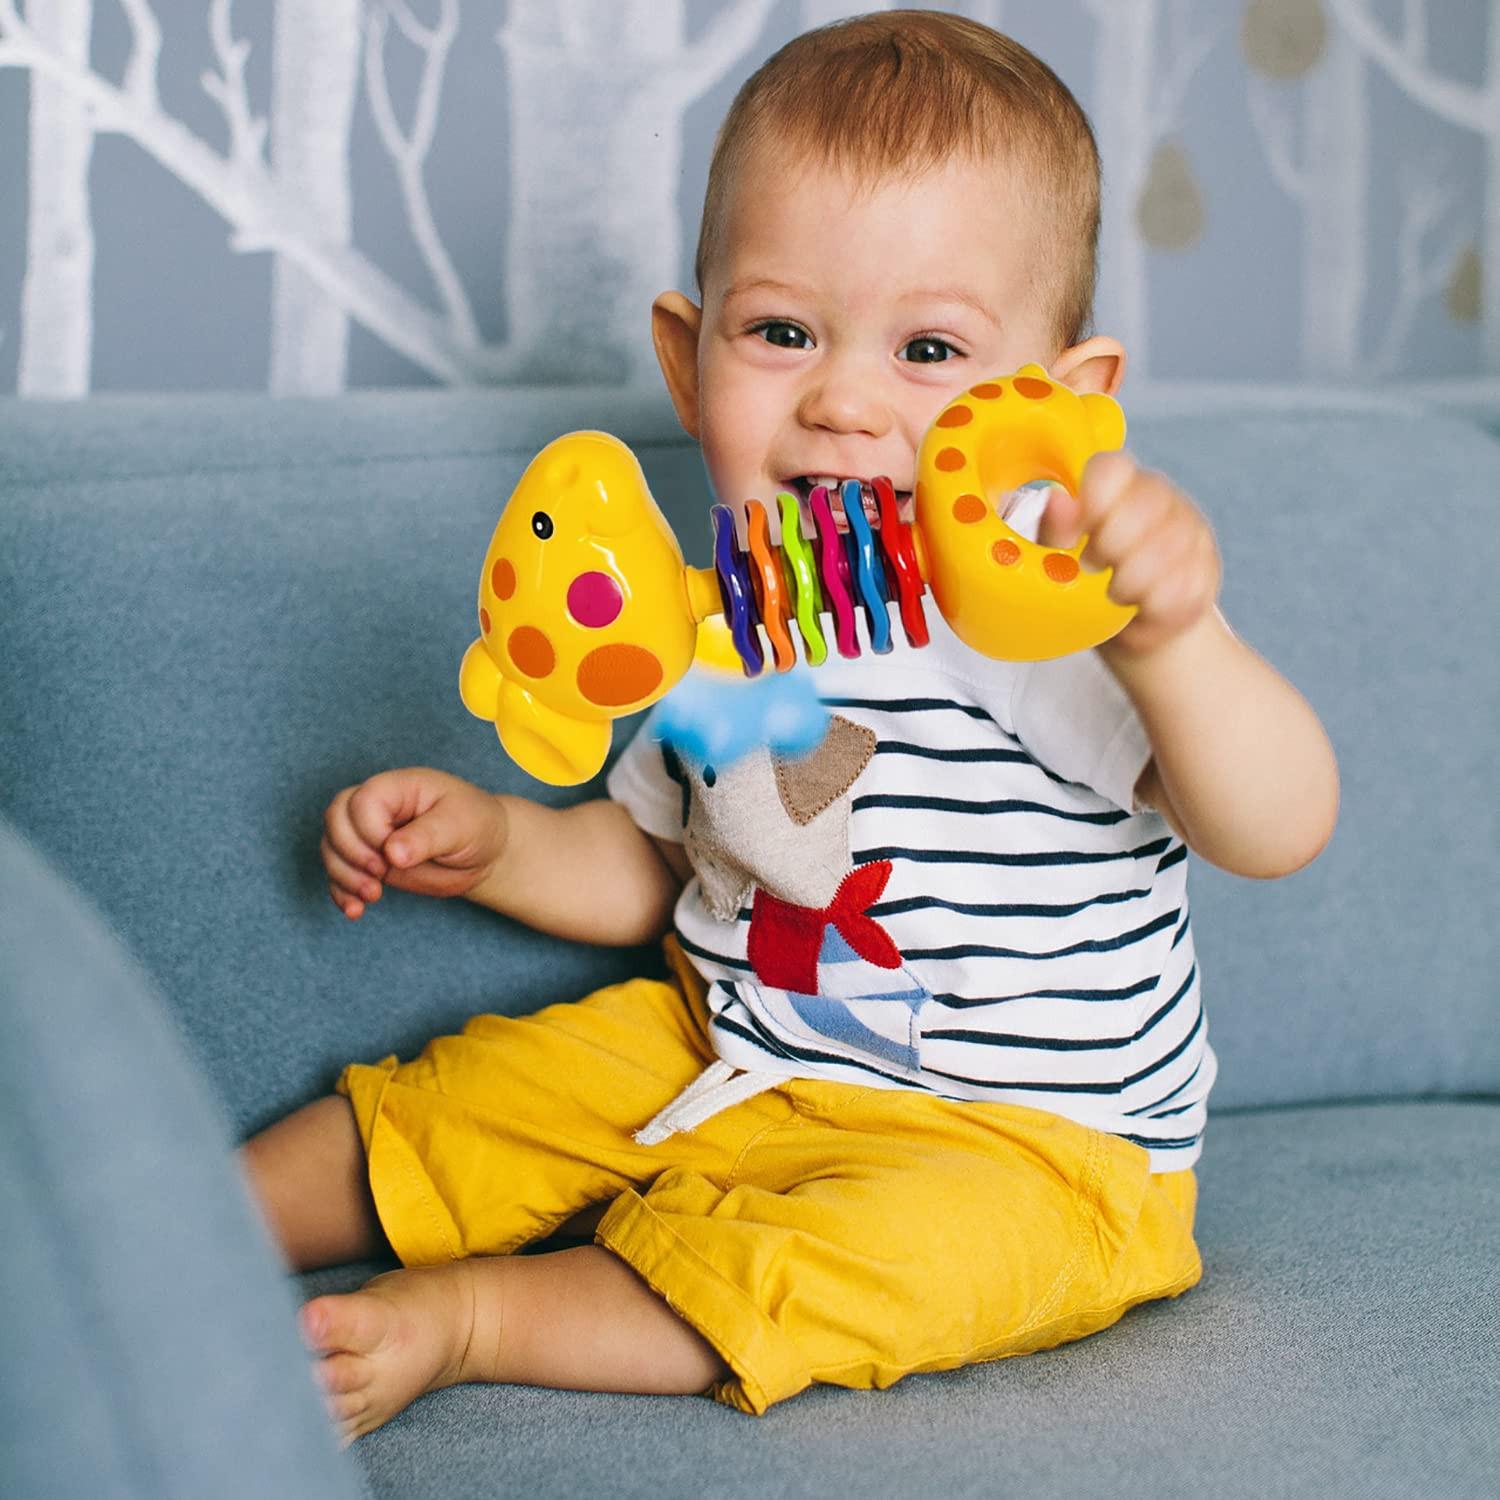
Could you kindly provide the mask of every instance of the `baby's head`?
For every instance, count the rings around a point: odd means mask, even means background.
[[[718,135],[710,170],[696,266],[701,307],[679,292],[664,293],[652,308],[657,353],[682,425],[701,442],[715,493],[731,505],[791,488],[806,497],[810,479],[889,476],[900,490],[911,489],[917,446],[935,415],[964,387],[1035,361],[1076,390],[1116,391],[1125,353],[1114,339],[1089,337],[1099,219],[1099,163],[1090,124],[1069,91],[1042,62],[1017,43],[977,23],[940,13],[897,11],[857,18],[805,34],[775,53],[742,87]]]

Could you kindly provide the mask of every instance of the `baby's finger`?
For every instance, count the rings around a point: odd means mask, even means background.
[[[1167,529],[1155,535],[1148,535],[1142,543],[1132,548],[1115,567],[1109,590],[1110,597],[1117,603],[1138,605],[1144,608],[1162,585],[1178,580],[1194,553],[1196,544],[1192,530],[1184,527]]]
[[[329,873],[329,891],[341,891],[355,900],[374,902],[381,899],[381,882],[373,876],[355,868],[325,838],[320,848],[324,867]]]
[[[1082,506],[1078,500],[1060,485],[1053,485],[1049,491],[1037,534],[1039,542],[1043,547],[1066,550],[1075,545],[1081,533]]]
[[[1151,476],[1142,476],[1132,481],[1127,490],[1115,495],[1104,513],[1088,527],[1090,539],[1084,557],[1095,567],[1118,567],[1144,546],[1162,527],[1172,507],[1172,491],[1165,481],[1155,481]]]
[[[351,920],[358,920],[364,912],[364,903],[354,897],[337,885],[330,883],[329,888],[330,897],[343,914]]]
[[[386,863],[380,851],[380,846],[390,826],[388,822],[382,822],[378,810],[361,802],[357,807],[355,795],[361,788],[352,787],[340,792],[330,803],[324,816],[325,836],[332,847],[351,865],[362,869],[379,880],[386,874]]]
[[[332,883],[350,894],[367,902],[378,901],[382,890],[381,883],[369,874],[352,865],[340,855],[325,835],[320,845],[320,853]]]
[[[440,798],[429,810],[394,831],[384,843],[382,852],[393,869],[409,869],[432,860],[443,860],[461,852],[472,840],[472,831],[459,806],[451,799]]]
[[[1124,495],[1130,490],[1140,471],[1140,467],[1129,453],[1124,450],[1095,454],[1085,464],[1079,483],[1078,499],[1082,509],[1082,530],[1093,535]]]

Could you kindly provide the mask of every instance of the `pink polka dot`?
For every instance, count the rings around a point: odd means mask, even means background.
[[[570,584],[567,595],[567,608],[572,617],[582,625],[593,628],[600,628],[608,625],[618,617],[623,606],[623,597],[618,583],[609,574],[592,571],[579,574]]]

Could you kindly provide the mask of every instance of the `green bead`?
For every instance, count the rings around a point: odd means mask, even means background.
[[[808,666],[818,666],[827,658],[827,645],[820,627],[821,593],[820,580],[813,552],[801,533],[800,509],[796,497],[788,492],[778,494],[782,534],[782,551],[792,582],[795,602],[794,611],[804,642]]]

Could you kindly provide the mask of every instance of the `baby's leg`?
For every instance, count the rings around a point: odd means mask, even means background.
[[[394,1272],[374,1279],[358,1293],[317,1297],[303,1306],[302,1323],[306,1340],[323,1356],[318,1371],[346,1440],[374,1430],[424,1392],[463,1382],[510,1382],[570,1389],[662,1394],[696,1394],[730,1373],[717,1352],[623,1261],[601,1246],[585,1246],[543,1255],[479,1258]]]
[[[366,1156],[349,1100],[337,1094],[306,1105],[249,1140],[241,1149],[240,1161],[266,1218],[293,1270],[301,1271],[389,1254],[391,1250],[377,1217],[367,1178]]]

